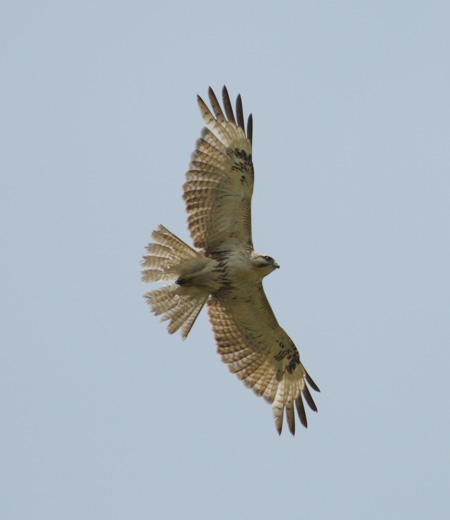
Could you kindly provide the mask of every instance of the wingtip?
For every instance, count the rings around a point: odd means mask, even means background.
[[[317,385],[306,370],[305,371],[305,376],[306,380],[309,384],[313,390],[320,393],[321,392],[318,386]]]
[[[250,114],[247,121],[247,137],[249,140],[252,145],[253,139],[253,118],[252,114]]]
[[[275,426],[277,431],[280,436],[282,432],[283,422],[283,413],[282,410],[280,415],[274,415]]]
[[[197,95],[197,103],[201,111],[203,111],[203,110],[206,105],[202,97],[198,94]]]
[[[305,384],[304,387],[302,391],[303,396],[308,405],[311,410],[317,412],[318,410],[316,405],[311,395],[307,386]]]
[[[298,416],[302,425],[306,428],[308,427],[307,417],[306,414],[301,394],[300,394],[295,401]]]

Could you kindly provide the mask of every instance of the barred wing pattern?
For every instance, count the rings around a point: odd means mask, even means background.
[[[236,122],[228,93],[224,86],[223,99],[226,116],[223,112],[212,89],[209,89],[209,97],[215,115],[212,114],[202,99],[198,95],[198,103],[206,126],[196,144],[196,149],[192,155],[183,190],[183,195],[188,215],[188,227],[195,247],[211,252],[221,249],[237,248],[252,249],[251,222],[251,199],[253,191],[254,174],[252,160],[252,115],[248,120],[246,133],[241,98],[238,97],[236,105]]]
[[[215,336],[218,352],[231,371],[258,395],[262,395],[272,406],[277,431],[281,435],[284,409],[290,432],[295,434],[295,422],[294,403],[301,422],[307,428],[307,421],[302,396],[313,411],[318,411],[307,386],[306,381],[316,391],[320,391],[302,365],[297,348],[283,329],[278,324],[260,283],[238,291],[222,291],[212,294],[208,302],[208,312]]]

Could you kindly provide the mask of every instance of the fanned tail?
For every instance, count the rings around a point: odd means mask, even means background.
[[[177,285],[168,285],[148,292],[144,295],[152,310],[155,315],[161,315],[161,321],[170,320],[168,327],[168,332],[172,334],[181,328],[181,335],[184,340],[189,333],[196,319],[204,305],[210,293],[195,287],[185,287]]]
[[[176,284],[164,286],[148,292],[144,295],[154,314],[161,316],[161,321],[169,320],[168,331],[172,334],[181,328],[181,338],[185,339],[209,296],[209,292],[203,288],[189,284],[189,273],[198,266],[202,266],[206,259],[164,227],[160,225],[157,230],[152,233],[153,242],[147,246],[147,253],[142,262],[143,267],[142,278],[143,282],[166,281],[176,281]]]
[[[160,225],[157,230],[152,232],[152,238],[153,242],[146,247],[148,255],[144,256],[141,266],[145,268],[142,272],[142,281],[147,282],[176,280],[181,275],[180,268],[185,262],[201,258],[201,255],[172,233],[164,226]]]

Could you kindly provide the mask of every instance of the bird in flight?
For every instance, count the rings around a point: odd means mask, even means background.
[[[281,435],[284,413],[291,433],[295,435],[295,408],[303,426],[308,427],[303,398],[313,411],[317,409],[307,385],[316,391],[320,391],[302,364],[296,346],[278,322],[265,295],[262,283],[263,278],[278,268],[278,263],[270,256],[255,252],[253,245],[251,227],[251,203],[254,181],[254,170],[252,160],[252,114],[245,125],[241,96],[237,97],[235,114],[226,87],[222,91],[223,111],[211,87],[209,91],[210,110],[199,95],[198,103],[205,125],[195,147],[183,187],[183,197],[188,215],[188,227],[195,250],[161,225],[151,234],[153,242],[148,245],[142,263],[142,281],[147,282],[174,282],[150,291],[144,295],[154,314],[169,322],[168,330],[171,334],[179,330],[183,339],[187,337],[198,315],[206,303],[217,346],[217,351],[232,372],[258,395],[263,396],[272,406],[276,429]]]

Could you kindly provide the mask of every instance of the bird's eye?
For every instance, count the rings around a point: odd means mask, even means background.
[[[267,262],[271,262],[272,260],[273,259],[269,256],[264,256],[264,258]]]

